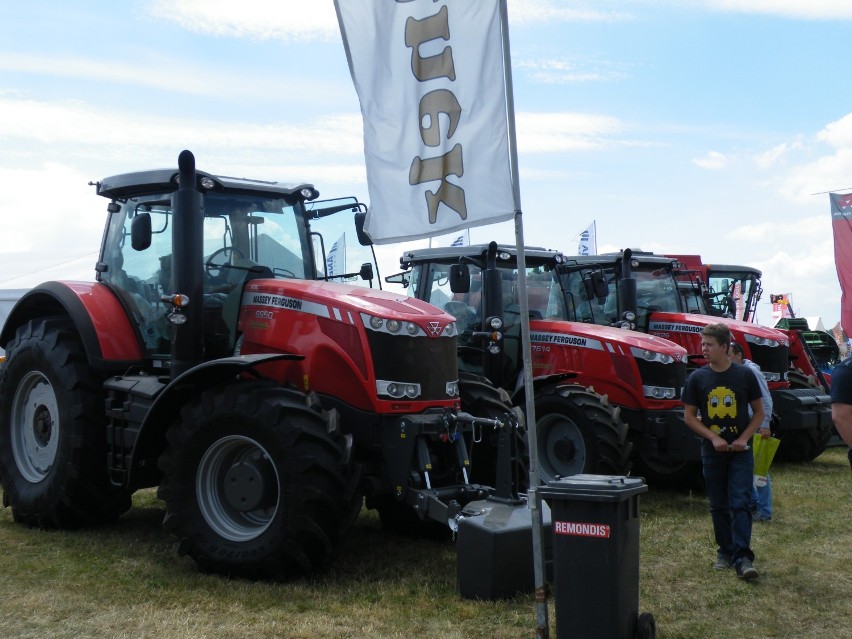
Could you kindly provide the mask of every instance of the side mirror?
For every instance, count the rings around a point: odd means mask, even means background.
[[[393,284],[398,284],[405,288],[408,288],[410,281],[410,272],[406,271],[384,277],[386,283]]]
[[[371,246],[373,243],[370,237],[364,230],[364,226],[366,218],[366,212],[357,212],[354,216],[354,222],[357,236],[359,243],[363,246]]]
[[[590,273],[588,278],[584,280],[585,291],[588,299],[596,298],[599,304],[604,304],[609,293],[609,288],[606,281],[606,278],[603,272],[598,270]]]
[[[459,293],[461,294],[470,292],[470,272],[467,264],[453,264],[450,268],[449,278],[451,291],[454,293]]]
[[[372,263],[367,262],[362,264],[359,271],[359,275],[362,280],[369,281],[373,281],[374,275]]]
[[[149,213],[140,213],[134,217],[131,223],[131,245],[134,250],[139,251],[143,251],[150,247],[152,238],[152,230],[151,217]]]

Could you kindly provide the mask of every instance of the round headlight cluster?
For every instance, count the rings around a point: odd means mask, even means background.
[[[657,399],[675,399],[676,395],[676,389],[669,387],[645,386],[643,388],[645,396]]]
[[[778,347],[780,344],[780,342],[769,338],[765,338],[760,336],[756,336],[747,334],[745,338],[747,342],[760,346],[774,347]]]
[[[663,364],[671,364],[676,361],[674,357],[670,355],[653,351],[648,349],[642,349],[635,347],[631,347],[632,354],[638,359],[643,359],[650,362],[659,362]],[[679,357],[677,361],[682,361]]]
[[[403,398],[414,399],[421,394],[420,384],[377,380],[377,392],[379,396],[386,396],[395,399],[401,399]]]

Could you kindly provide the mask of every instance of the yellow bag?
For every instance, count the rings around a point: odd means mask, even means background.
[[[774,437],[764,438],[759,436],[755,436],[752,441],[752,445],[754,457],[754,476],[765,478],[768,474],[770,466],[781,440]]]

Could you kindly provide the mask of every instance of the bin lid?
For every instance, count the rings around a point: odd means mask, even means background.
[[[649,490],[643,478],[611,475],[578,474],[549,481],[537,491],[546,499],[560,499],[582,497],[595,501],[620,501],[634,495]]]

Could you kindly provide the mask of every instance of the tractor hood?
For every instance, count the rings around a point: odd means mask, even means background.
[[[616,353],[632,348],[647,350],[670,356],[675,360],[686,361],[687,350],[679,345],[667,339],[634,331],[581,322],[537,320],[532,320],[530,324],[531,342],[561,343],[574,346],[603,349]]]
[[[447,326],[455,323],[455,317],[426,302],[401,294],[380,290],[328,282],[282,279],[257,279],[247,283],[243,296],[243,305],[257,305],[305,312],[321,316],[339,319],[346,314],[370,316],[415,323],[429,335],[436,336],[445,330]]]
[[[651,315],[647,330],[655,335],[665,337],[672,333],[690,333],[699,334],[706,325],[717,323],[724,324],[728,327],[735,339],[737,335],[748,336],[749,341],[755,341],[769,343],[774,342],[778,345],[789,346],[788,336],[782,331],[738,320],[694,314],[655,312]]]

